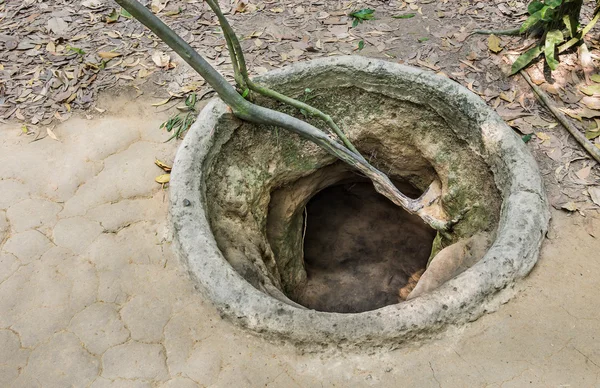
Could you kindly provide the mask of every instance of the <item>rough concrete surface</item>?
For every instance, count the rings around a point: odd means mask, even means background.
[[[276,256],[270,255],[262,221],[268,218],[269,193],[275,188],[290,184],[322,167],[330,156],[310,149],[315,144],[301,145],[292,159],[284,144],[292,141],[283,135],[266,138],[269,128],[252,127],[244,133],[244,125],[231,119],[230,108],[216,100],[207,105],[191,128],[177,153],[170,187],[171,213],[176,250],[199,284],[222,313],[241,325],[271,338],[285,338],[307,347],[334,344],[350,348],[360,346],[389,347],[417,339],[427,339],[447,325],[471,321],[496,308],[512,296],[514,283],[530,272],[538,258],[539,249],[549,221],[548,206],[537,164],[525,144],[481,98],[449,79],[411,67],[364,57],[340,56],[299,63],[263,75],[259,80],[288,95],[296,95],[300,84],[316,91],[319,86],[336,95],[338,105],[361,113],[347,116],[359,126],[349,125],[348,136],[354,141],[362,136],[384,145],[375,152],[395,158],[388,173],[394,177],[396,170],[416,171],[404,150],[411,150],[416,157],[422,156],[434,167],[442,186],[442,199],[456,199],[453,217],[457,217],[460,209],[471,209],[450,233],[489,231],[491,220],[499,218],[495,241],[480,261],[427,294],[409,301],[358,314],[334,314],[300,308],[283,296],[277,280]],[[387,125],[380,127],[376,117],[352,94],[348,96],[341,91],[349,84],[357,90],[374,93],[366,100],[380,102],[379,106],[387,106],[389,100],[412,103],[410,114],[398,105],[379,111]],[[290,223],[290,230],[301,230],[301,225]],[[500,217],[490,214],[501,205]],[[331,112],[339,115],[339,110],[332,107]]]
[[[301,354],[289,345],[267,343],[222,320],[212,306],[195,289],[187,273],[173,255],[167,226],[167,196],[152,179],[161,173],[153,164],[155,156],[171,162],[177,144],[160,142],[167,137],[157,128],[165,115],[153,115],[139,107],[148,104],[112,96],[107,115],[90,120],[74,118],[53,129],[61,142],[48,138],[32,142],[15,123],[0,125],[0,387],[136,387],[361,387],[365,386],[406,387],[590,387],[599,385],[600,361],[600,303],[596,295],[600,281],[599,242],[587,233],[593,227],[600,235],[600,220],[554,212],[552,237],[543,247],[540,260],[516,297],[497,311],[463,327],[451,329],[439,339],[389,352]]]

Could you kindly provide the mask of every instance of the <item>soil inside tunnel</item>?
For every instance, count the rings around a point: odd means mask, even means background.
[[[309,308],[321,311],[344,313],[356,313],[372,310],[399,302],[399,289],[405,286],[411,275],[425,269],[436,233],[418,217],[411,215],[376,192],[371,183],[357,182],[332,186],[321,191],[310,200],[306,207],[305,222],[304,257],[308,280],[295,296],[296,302]],[[411,185],[400,189],[407,194],[420,195]]]

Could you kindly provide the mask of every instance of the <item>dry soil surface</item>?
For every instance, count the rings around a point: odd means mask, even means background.
[[[545,241],[540,261],[529,277],[519,285],[516,297],[499,310],[465,326],[452,328],[432,341],[388,351],[342,353],[333,349],[325,354],[303,354],[288,345],[267,343],[222,320],[216,310],[201,296],[173,253],[167,219],[167,194],[153,179],[162,172],[153,164],[155,157],[171,162],[177,144],[162,142],[168,136],[158,128],[166,114],[155,114],[127,95],[111,95],[99,102],[108,112],[91,120],[75,117],[54,128],[55,140],[49,136],[37,141],[21,132],[19,123],[2,124],[0,133],[0,387],[260,387],[361,387],[365,386],[460,387],[598,387],[600,368],[600,303],[596,293],[600,285],[600,260],[596,236],[600,236],[600,221],[594,212],[583,215],[554,211],[550,238]]]

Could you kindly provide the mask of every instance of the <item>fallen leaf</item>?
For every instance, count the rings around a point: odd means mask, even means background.
[[[169,183],[170,179],[170,174],[163,174],[155,178],[155,180],[157,183],[164,184]]]
[[[100,51],[102,52],[98,52],[98,56],[99,56],[104,59],[112,59],[123,55],[117,52],[106,52]]]
[[[160,51],[155,51],[152,56],[152,59],[156,66],[161,67],[165,67],[169,65],[170,60],[170,56],[164,52]]]
[[[596,110],[600,110],[600,99],[587,96],[589,97],[585,97],[580,101],[590,109]]]
[[[600,186],[595,186],[591,187],[588,187],[588,193],[589,193],[592,200],[597,206],[600,206]]]
[[[586,180],[589,176],[591,172],[591,166],[587,166],[576,172],[576,175],[582,180]]]
[[[543,132],[537,132],[536,135],[542,142],[543,144],[545,141],[549,141],[551,138],[550,136]]]
[[[491,34],[488,39],[488,46],[489,50],[495,53],[498,53],[502,51],[503,49],[504,48],[500,46],[501,41],[500,40],[496,35],[492,34]]]
[[[574,202],[570,201],[572,202],[568,202],[562,205],[561,204],[561,209],[562,209],[566,210],[570,212],[574,212],[578,210],[578,209],[577,205]]]
[[[52,130],[51,128],[47,128],[47,133],[50,138],[56,141],[59,141],[58,137],[55,134]]]
[[[47,27],[49,31],[55,33],[53,34],[61,35],[65,34],[69,28],[69,27],[67,23],[64,19],[58,17],[54,17],[50,19],[49,19],[47,23]]]
[[[161,12],[167,5],[169,1],[170,0],[152,0],[151,5],[151,9],[154,14]]]
[[[94,10],[101,8],[103,5],[104,7],[104,1],[102,0],[85,0],[81,2],[81,5],[87,8]]]
[[[600,94],[600,84],[592,84],[594,85],[585,86],[581,86],[580,88],[581,92],[589,96],[591,96],[595,94]]]
[[[155,163],[158,167],[162,169],[166,172],[170,172],[172,169],[172,167],[168,165],[164,162],[160,160],[156,159],[155,162]]]
[[[170,97],[166,99],[156,103],[152,104],[152,106],[161,106],[166,104],[170,101],[172,97]]]
[[[112,9],[111,13],[107,16],[106,17],[106,23],[108,23],[108,24],[117,22],[120,16],[120,13],[117,12],[116,9]]]

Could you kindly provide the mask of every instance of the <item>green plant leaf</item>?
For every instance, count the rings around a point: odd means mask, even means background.
[[[534,26],[539,22],[540,22],[542,16],[541,12],[543,12],[540,10],[531,15],[522,25],[520,29],[520,33],[524,33]]]
[[[540,10],[544,5],[541,1],[537,0],[533,0],[528,6],[528,11],[529,15],[532,15]]]
[[[549,7],[553,9],[555,9],[560,6],[563,2],[563,0],[545,0],[545,4]]]
[[[186,97],[185,104],[190,110],[193,110],[195,107],[197,99],[197,97],[196,93],[192,93]]]
[[[575,17],[572,15],[564,15],[563,18],[563,23],[564,23],[566,28],[567,28],[568,35],[571,39],[572,38],[576,36],[579,25],[579,24]]]
[[[556,70],[559,64],[559,63],[556,57],[556,46],[564,41],[564,36],[560,30],[552,30],[547,33],[546,37],[544,53],[548,64],[551,70]]]
[[[358,25],[361,21],[360,19],[356,18],[353,21],[352,26],[353,28],[357,26],[358,26]]]
[[[127,10],[122,8],[120,14],[122,16],[126,18],[131,19],[133,17]]]
[[[591,80],[597,83],[600,83],[600,74],[595,74],[590,77]]]
[[[70,46],[65,47],[70,51],[74,52],[79,55],[85,55],[85,51],[79,48]]]
[[[517,59],[513,64],[511,70],[511,75],[515,74],[527,66],[544,51],[543,46],[539,44],[539,46],[534,47],[527,51],[517,58]]]
[[[360,40],[358,43],[358,49],[359,51],[363,49],[365,44],[364,45],[364,40]]]
[[[532,134],[528,134],[523,136],[522,135],[522,140],[526,143],[528,143],[532,138]]]
[[[427,37],[420,37],[422,38],[418,38],[418,42],[421,43],[428,41],[430,39]]]
[[[250,91],[248,88],[244,90],[242,94],[242,97],[245,98],[247,97]]]
[[[542,21],[545,21],[550,22],[554,20],[556,13],[554,9],[547,6],[546,6],[540,10],[540,17]]]
[[[357,11],[355,11],[349,14],[351,17],[362,20],[370,20],[374,18],[374,12],[376,12],[372,9],[366,8],[365,9],[361,9]]]
[[[393,15],[392,18],[399,19],[409,19],[414,17],[417,15],[414,13],[409,13],[407,14],[397,15]]]

